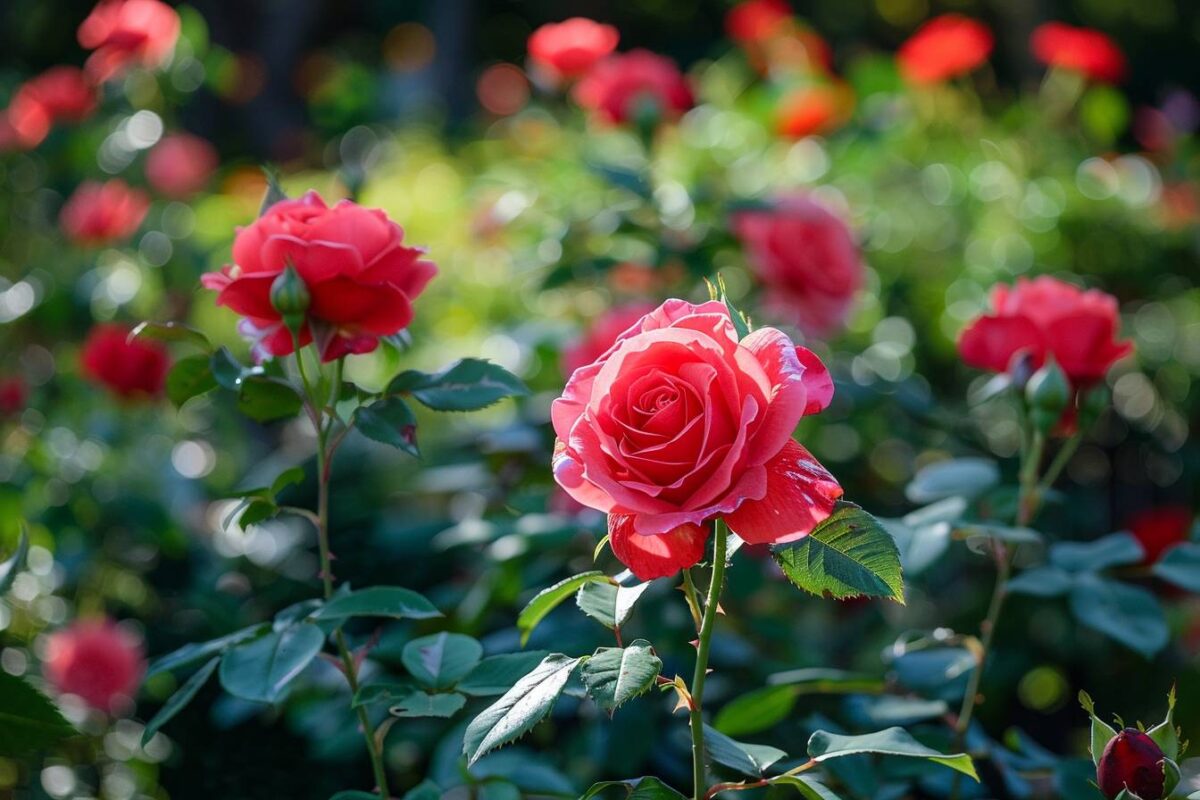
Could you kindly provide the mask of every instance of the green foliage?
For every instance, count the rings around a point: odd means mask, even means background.
[[[936,462],[920,469],[907,486],[905,492],[910,501],[923,504],[957,496],[975,497],[999,483],[1000,476],[999,468],[995,462],[989,459],[973,457],[967,457]]]
[[[398,396],[387,396],[356,410],[354,417],[354,426],[367,438],[395,447],[415,457],[419,457],[420,453],[417,442],[417,422],[414,414],[406,402]]]
[[[181,407],[189,400],[218,387],[210,365],[210,357],[204,353],[181,358],[173,365],[166,378],[166,388],[167,396],[176,407]]]
[[[537,667],[523,677],[497,701],[482,712],[468,725],[463,742],[463,751],[471,765],[490,751],[518,739],[530,730],[550,712],[573,672],[583,659],[553,654],[545,657]]]
[[[29,542],[28,532],[23,527],[18,539],[17,546],[11,555],[7,559],[0,563],[0,596],[8,591],[11,587],[18,573],[24,568],[28,554]]]
[[[334,597],[316,613],[315,618],[321,621],[341,622],[352,617],[387,617],[401,619],[429,619],[443,616],[427,599],[416,592],[401,587],[375,586]]]
[[[256,702],[273,703],[281,697],[289,685],[320,652],[326,635],[312,623],[303,623],[269,633],[259,638],[232,647],[221,657],[219,676],[222,687],[236,697]]]
[[[530,651],[526,652],[496,655],[483,659],[455,686],[458,690],[473,696],[491,696],[504,694],[526,674],[535,668],[548,654],[544,651]]]
[[[432,693],[424,691],[415,690],[397,699],[388,711],[393,715],[401,718],[424,717],[433,717],[448,718],[452,716],[464,706],[467,699],[464,695],[457,693]]]
[[[438,411],[469,411],[482,409],[508,397],[527,394],[528,390],[520,380],[498,365],[479,359],[465,358],[436,373],[431,374],[408,370],[397,375],[387,387],[387,394],[405,393],[410,394],[425,406]]]
[[[518,617],[517,626],[521,633],[521,645],[525,644],[536,627],[553,609],[587,583],[611,583],[611,579],[599,571],[593,570],[567,578],[541,591],[527,604]]]
[[[607,790],[617,788],[623,790],[624,794],[619,796],[627,800],[680,800],[685,796],[671,788],[657,778],[651,777],[643,777],[624,781],[606,781],[593,784],[578,800],[590,800],[597,797],[614,795]]]
[[[638,639],[626,647],[600,648],[581,667],[581,677],[589,695],[604,709],[612,711],[631,699],[649,690],[654,684],[662,668],[662,663],[646,640]]]
[[[1069,597],[1071,610],[1076,619],[1124,644],[1149,659],[1168,643],[1169,631],[1161,606],[1151,592],[1142,588],[1085,572],[1076,578]]]
[[[842,502],[830,516],[816,527],[809,535],[794,542],[775,546],[772,551],[776,561],[790,581],[800,588],[819,596],[827,594],[838,599],[862,596],[887,598],[904,603],[903,584],[898,550],[894,540],[876,519],[855,505]]]
[[[479,664],[484,649],[477,640],[465,635],[443,632],[411,641],[403,648],[402,661],[405,667],[417,682],[430,689],[442,689],[451,687],[467,675]]]
[[[627,586],[618,583],[598,582],[588,582],[581,586],[576,595],[576,604],[585,614],[610,629],[618,629],[628,620],[637,601],[652,583],[645,582]]]
[[[944,754],[923,745],[902,728],[894,727],[868,734],[853,736],[838,735],[824,731],[817,731],[809,738],[808,751],[810,758],[820,763],[836,758],[867,753],[882,755],[925,759],[948,767],[968,776],[975,780],[979,780],[971,757],[966,754]]]
[[[49,746],[76,733],[73,727],[65,720],[52,702],[23,679],[0,670],[0,756],[17,756]]]
[[[707,754],[716,763],[752,777],[761,777],[769,767],[788,755],[785,751],[767,745],[751,744],[737,741],[705,724],[703,735]]]
[[[143,747],[159,730],[189,704],[208,681],[216,670],[222,659],[218,657],[214,657],[193,674],[164,704],[157,714],[146,724],[142,738]]]
[[[1200,593],[1200,544],[1188,542],[1176,545],[1165,552],[1152,568],[1153,574],[1158,578],[1182,589],[1195,593]]]

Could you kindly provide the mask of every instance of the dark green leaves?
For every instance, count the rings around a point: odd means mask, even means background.
[[[425,406],[438,411],[470,411],[484,408],[506,397],[528,394],[528,390],[520,380],[498,365],[479,359],[467,358],[456,362],[439,372],[431,374],[408,370],[397,375],[388,386],[386,394],[410,394]]]
[[[1169,642],[1169,630],[1160,605],[1152,593],[1142,588],[1089,573],[1077,576],[1070,594],[1070,605],[1072,613],[1080,622],[1101,632],[1133,649],[1149,659]]]
[[[706,724],[703,730],[705,746],[709,756],[713,761],[743,774],[760,778],[769,766],[787,756],[786,752],[770,746],[739,742],[723,734]]]
[[[403,399],[397,396],[387,396],[356,410],[354,418],[354,426],[367,438],[395,447],[415,457],[419,455],[416,430],[417,421],[411,409]]]
[[[383,617],[417,619],[427,619],[443,616],[424,596],[413,591],[399,587],[378,586],[356,591],[333,598],[316,614],[316,619],[322,621],[341,621],[353,617]]]
[[[61,739],[73,735],[75,731],[50,700],[20,678],[0,670],[0,756],[16,756],[46,747]]]
[[[1090,542],[1065,542],[1056,544],[1050,549],[1049,558],[1051,564],[1072,573],[1093,572],[1113,567],[1139,563],[1144,558],[1144,551],[1136,539],[1130,533],[1118,532]]]
[[[165,383],[167,396],[177,408],[192,398],[216,388],[218,385],[210,367],[210,357],[206,354],[199,354],[185,357],[177,361],[168,372]]]
[[[564,600],[569,597],[587,583],[611,583],[611,579],[599,571],[595,570],[575,575],[541,591],[527,604],[518,617],[517,626],[521,633],[521,645],[525,644],[536,627],[545,616]]]
[[[467,698],[463,695],[455,692],[445,693],[433,693],[417,690],[400,697],[388,712],[397,717],[433,717],[450,718],[465,705]]]
[[[1160,579],[1191,592],[1200,593],[1200,544],[1188,542],[1177,545],[1167,550],[1153,568],[1153,574]],[[4,570],[0,566],[0,576]]]
[[[919,470],[906,488],[905,493],[909,500],[915,503],[922,504],[955,496],[974,497],[996,485],[1000,479],[999,469],[995,462],[989,459],[974,457],[965,457],[933,463]]]
[[[193,665],[210,657],[224,652],[234,645],[262,634],[269,630],[269,626],[265,625],[251,626],[207,642],[188,644],[151,662],[146,674],[147,679],[157,674]]]
[[[978,777],[970,756],[964,753],[952,754],[943,754],[920,743],[902,728],[893,727],[877,732],[856,736],[845,736],[822,731],[815,732],[809,739],[808,750],[810,757],[817,762],[823,762],[834,758],[862,754],[870,754],[922,758],[949,767],[978,781]]]
[[[218,656],[213,658],[192,675],[166,702],[157,714],[147,724],[142,735],[142,744],[145,745],[158,731],[165,724],[187,706],[216,670],[221,660]]]
[[[853,504],[841,503],[832,514],[804,538],[773,548],[773,555],[788,579],[798,587],[817,595],[828,595],[838,599],[862,596],[883,597],[903,603],[903,585],[898,551],[894,540],[875,518]]]
[[[186,343],[207,353],[211,350],[211,344],[206,336],[199,330],[177,322],[157,322],[145,321],[140,323],[131,331],[130,338],[147,338],[170,343]]]
[[[289,684],[320,653],[325,637],[320,628],[310,623],[303,623],[276,631],[228,650],[222,657],[219,672],[221,684],[231,694],[242,699],[272,704],[280,697]]]
[[[818,693],[827,694],[878,693],[885,686],[881,679],[843,671],[827,669],[802,669],[771,675],[769,681],[772,685],[753,690],[737,697],[720,709],[714,721],[714,728],[730,736],[748,735],[770,728],[787,718],[801,695]]]
[[[433,689],[442,689],[451,687],[468,674],[480,661],[483,649],[479,642],[466,635],[442,632],[437,634],[413,640],[407,643],[402,652],[402,663],[415,680],[423,686]]]
[[[648,641],[638,639],[625,648],[601,648],[581,667],[581,678],[590,696],[605,710],[614,710],[627,701],[649,690],[662,669],[662,662],[654,653]]]
[[[459,691],[475,696],[491,696],[504,694],[522,677],[533,669],[548,654],[544,651],[525,652],[496,655],[484,659],[464,678],[454,687]]]
[[[585,614],[611,629],[621,628],[632,612],[634,605],[651,583],[647,582],[626,586],[615,583],[601,582],[589,582],[580,587],[576,595],[576,604]]]
[[[464,738],[464,752],[470,765],[491,750],[511,742],[528,732],[547,715],[562,692],[570,676],[582,659],[552,653],[544,659],[537,667],[518,681],[514,686],[468,725]]]
[[[683,800],[684,795],[668,786],[658,779],[653,777],[643,777],[626,781],[607,781],[594,784],[581,796],[579,800],[591,800],[602,795],[606,797],[619,797],[625,800]],[[623,795],[607,791],[618,787],[623,791]]]
[[[16,548],[10,556],[0,564],[0,594],[7,592],[11,587],[18,573],[24,568],[29,546],[29,540],[28,533],[22,528]]]
[[[302,400],[296,389],[284,379],[267,375],[261,367],[245,367],[223,346],[211,354],[209,365],[212,377],[219,386],[237,393],[237,406],[242,413],[259,422],[266,422],[295,416],[302,406]]]

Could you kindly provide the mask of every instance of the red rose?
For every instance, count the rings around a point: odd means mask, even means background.
[[[28,388],[24,380],[19,376],[0,377],[0,419],[15,417],[23,411],[26,406],[28,397]]]
[[[597,62],[614,51],[619,40],[619,33],[615,27],[581,17],[575,17],[559,23],[551,23],[539,27],[529,38],[527,47],[530,61],[556,79],[575,78],[584,74]]]
[[[160,193],[173,199],[187,199],[203,189],[219,164],[219,157],[213,145],[203,138],[185,133],[166,136],[148,152],[145,168],[147,181]]]
[[[792,17],[792,10],[787,0],[745,0],[728,11],[725,17],[725,31],[729,38],[740,44],[754,44],[770,38],[782,30]]]
[[[150,199],[142,190],[129,187],[125,182],[119,179],[112,179],[102,184],[92,181],[85,182],[78,187],[64,205],[60,213],[60,226],[67,237],[77,244],[88,246],[99,246],[116,243],[130,238],[141,224],[149,208]]]
[[[813,85],[791,92],[782,99],[776,110],[776,121],[777,129],[781,135],[792,138],[801,138],[812,135],[829,133],[840,127],[848,117],[854,100],[847,87],[835,85]]]
[[[97,103],[96,87],[81,69],[69,66],[56,66],[25,82],[14,95],[12,106],[25,102],[39,105],[53,121],[79,122],[89,117],[95,110]]]
[[[611,309],[594,321],[584,337],[565,349],[561,359],[564,370],[569,374],[580,368],[598,360],[631,328],[640,323],[644,316],[654,310],[655,306],[649,302],[626,305]]]
[[[179,37],[181,26],[179,15],[172,7],[158,0],[101,0],[79,27],[77,34],[79,43],[83,48],[94,51],[87,61],[86,68],[89,74],[99,82],[117,76],[129,67],[137,65],[151,67],[158,66],[170,56]]]
[[[317,193],[311,191],[302,198],[279,201],[251,225],[239,230],[233,245],[233,264],[202,277],[203,286],[220,292],[217,301],[245,317],[243,332],[254,338],[257,355],[280,356],[294,352],[292,337],[270,299],[272,282],[291,264],[304,282],[311,299],[300,335],[301,347],[318,335],[323,360],[333,360],[351,353],[365,353],[376,349],[379,338],[397,333],[406,328],[413,319],[412,303],[437,272],[434,264],[421,258],[424,250],[403,245],[403,230],[380,209],[366,209],[346,199],[329,208]]]
[[[1142,800],[1160,800],[1164,794],[1165,780],[1162,763],[1165,756],[1160,747],[1146,734],[1134,728],[1125,728],[1109,741],[1102,754],[1097,767],[1097,782],[1101,790],[1109,800],[1114,800],[1125,789]]]
[[[674,119],[693,106],[694,97],[686,79],[672,60],[643,49],[639,49],[610,56],[596,63],[575,87],[574,97],[579,104],[605,122],[620,124],[634,120],[644,105],[652,103],[661,118]]]
[[[994,41],[991,31],[980,22],[958,14],[945,14],[927,22],[902,44],[897,53],[898,66],[903,77],[912,83],[921,84],[938,83],[970,72],[985,62],[992,50]]]
[[[697,305],[670,299],[630,329],[598,361],[576,370],[552,408],[552,422],[557,436],[553,468],[556,481],[580,503],[607,513],[613,552],[642,580],[667,576],[702,559],[711,521],[721,516],[740,537],[752,544],[786,541],[804,536],[829,515],[842,491],[835,479],[791,436],[800,418],[827,407],[834,388],[826,368],[812,352],[796,346],[780,331],[761,327],[739,342],[727,307],[718,301]]]
[[[1193,523],[1194,515],[1191,509],[1183,506],[1165,506],[1144,510],[1131,519],[1129,528],[1144,550],[1143,564],[1152,564],[1158,561],[1166,551],[1178,544],[1189,540]]]
[[[1114,362],[1132,351],[1132,342],[1116,340],[1119,323],[1117,301],[1110,295],[1097,290],[1084,290],[1046,275],[1031,280],[1019,279],[1013,288],[1000,283],[992,289],[992,311],[972,321],[963,332],[958,343],[959,354],[968,365],[997,372],[1008,372],[1017,354],[1028,357],[1030,369],[1038,369],[1051,354],[1076,388],[1084,388],[1101,380]]]
[[[130,340],[130,329],[116,324],[102,324],[94,326],[84,343],[80,358],[83,371],[91,380],[106,387],[123,398],[157,396],[162,392],[169,365],[168,353],[160,343],[138,338]]]
[[[1079,73],[1094,81],[1109,83],[1117,83],[1124,79],[1127,67],[1124,55],[1112,39],[1098,30],[1068,25],[1060,22],[1048,22],[1037,27],[1031,37],[1030,44],[1034,57],[1043,64]]]
[[[43,670],[46,678],[58,692],[76,696],[95,709],[111,713],[132,705],[146,667],[142,645],[135,637],[109,620],[78,621],[49,636]]]
[[[764,286],[766,310],[782,319],[791,321],[807,333],[825,336],[837,330],[844,322],[852,307],[855,295],[863,283],[865,270],[851,232],[843,221],[819,202],[805,195],[794,195],[779,199],[770,208],[739,212],[733,218],[733,230],[742,241],[752,268]]]
[[[46,108],[37,103],[23,102],[14,102],[0,114],[0,152],[15,150],[29,150],[40,144],[50,132],[52,120]]]

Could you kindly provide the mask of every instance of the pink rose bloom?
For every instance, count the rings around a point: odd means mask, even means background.
[[[118,76],[131,66],[155,67],[164,62],[172,53],[181,30],[180,16],[172,7],[158,0],[101,0],[79,27],[77,34],[78,41],[83,48],[94,51],[85,64],[87,71],[96,81],[104,81]]]
[[[188,199],[203,189],[219,165],[219,157],[213,145],[203,138],[185,133],[177,133],[165,137],[149,151],[145,166],[146,179],[157,191],[167,197],[175,199]]]
[[[686,79],[672,60],[644,49],[638,49],[610,56],[596,63],[575,87],[575,101],[605,123],[620,124],[634,120],[642,104],[653,103],[663,119],[675,119],[694,105],[694,97]]]
[[[67,237],[77,244],[88,246],[102,246],[127,240],[136,232],[148,211],[150,200],[144,191],[130,187],[121,179],[112,179],[104,183],[89,181],[80,185],[66,202],[60,213],[60,226]]]
[[[733,218],[733,229],[744,245],[751,267],[764,287],[764,301],[767,311],[780,319],[789,321],[809,335],[826,336],[840,329],[852,309],[856,293],[863,285],[865,273],[859,250],[847,225],[821,203],[805,195],[792,195],[778,200],[770,208],[738,212]]]
[[[219,292],[217,302],[244,316],[243,331],[256,340],[255,350],[259,355],[280,356],[293,352],[293,338],[269,299],[272,284],[290,262],[304,282],[312,299],[300,335],[301,347],[318,338],[323,359],[329,362],[347,354],[371,352],[381,338],[405,330],[413,319],[412,303],[438,271],[433,263],[422,259],[423,249],[403,245],[403,230],[381,210],[364,208],[346,199],[329,208],[316,192],[310,191],[301,198],[279,201],[254,223],[239,230],[233,244],[233,264],[202,277],[202,285]]]
[[[110,713],[131,705],[145,671],[146,666],[142,644],[136,639],[109,619],[97,620],[80,620],[50,635],[43,670],[46,678],[58,692],[77,696],[94,709]]]
[[[826,408],[834,391],[829,374],[815,354],[794,344],[777,329],[761,328],[739,341],[727,308],[719,301],[697,305],[670,299],[624,333],[600,359],[575,371],[552,408],[552,422],[557,437],[553,467],[556,482],[581,504],[607,513],[612,547],[616,556],[642,580],[666,576],[699,562],[714,518],[723,518],[734,532],[750,544],[778,543],[803,537],[830,514],[842,490],[834,478],[791,436],[800,418]]]
[[[562,354],[562,366],[568,374],[600,359],[626,331],[640,323],[644,316],[654,310],[655,306],[648,302],[639,302],[617,307],[606,312],[593,322],[586,335],[565,349]]]
[[[1028,356],[1030,369],[1038,369],[1051,354],[1076,388],[1084,388],[1101,380],[1115,361],[1133,351],[1132,342],[1116,340],[1119,324],[1118,305],[1115,297],[1097,290],[1085,290],[1048,276],[1031,279],[1018,279],[1015,286],[1000,284],[993,286],[991,300],[992,310],[971,322],[961,334],[958,344],[959,354],[968,365],[996,372],[1009,372],[1016,355]]]
[[[598,61],[614,51],[619,40],[619,33],[615,27],[581,17],[573,17],[562,22],[542,25],[529,38],[527,47],[530,61],[557,79],[575,78],[585,73]]]

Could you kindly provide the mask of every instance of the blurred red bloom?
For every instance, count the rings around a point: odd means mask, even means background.
[[[994,40],[989,28],[976,20],[957,14],[945,14],[928,21],[901,45],[897,53],[898,66],[903,77],[912,83],[921,84],[938,83],[968,73],[984,63],[992,51]]]
[[[219,292],[217,302],[246,317],[241,331],[255,341],[256,356],[281,356],[294,352],[293,338],[271,301],[271,285],[290,263],[312,296],[299,337],[302,347],[317,335],[323,360],[333,360],[348,354],[370,352],[377,347],[379,338],[398,333],[413,321],[412,303],[437,272],[434,263],[422,259],[423,249],[403,245],[403,230],[381,210],[364,208],[346,199],[329,208],[318,194],[311,190],[302,198],[279,201],[251,225],[239,230],[233,244],[233,264],[202,277],[202,285]]]
[[[632,121],[649,106],[660,118],[673,119],[692,107],[694,100],[692,91],[685,77],[671,59],[643,49],[638,49],[629,52],[610,56],[596,63],[575,87],[574,95],[577,102],[605,122],[618,124]]]
[[[86,69],[95,80],[102,81],[118,76],[129,67],[137,65],[152,67],[161,64],[172,52],[180,33],[181,25],[178,13],[170,6],[158,0],[101,0],[79,27],[77,34],[79,43],[84,48],[94,51],[87,61]]]
[[[760,42],[778,33],[792,17],[792,10],[787,0],[745,0],[732,8],[725,16],[725,30],[730,39],[740,44]]]
[[[187,199],[203,189],[219,165],[219,157],[213,145],[203,138],[187,133],[177,133],[165,137],[149,151],[145,166],[146,177],[151,186],[166,197],[177,199]]]
[[[764,307],[773,315],[793,323],[807,333],[820,336],[831,334],[843,324],[864,281],[865,271],[858,248],[847,224],[821,203],[806,195],[791,195],[779,199],[766,208],[738,212],[733,218],[733,230],[743,243],[753,270],[764,286]]]
[[[800,138],[816,134],[826,134],[842,126],[848,118],[853,104],[853,97],[846,87],[834,84],[818,84],[795,90],[782,98],[775,112],[777,130],[781,135],[792,138]]]
[[[619,32],[615,27],[581,17],[574,17],[559,23],[550,23],[540,27],[529,37],[527,47],[530,61],[557,79],[580,77],[600,60],[614,51],[619,41]]]
[[[564,370],[568,375],[581,367],[596,361],[607,352],[622,334],[639,322],[644,316],[655,308],[654,304],[647,302],[641,302],[616,307],[608,310],[593,322],[583,337],[562,351],[562,362]]]
[[[993,286],[991,300],[992,310],[971,322],[961,334],[958,344],[959,353],[968,365],[997,372],[1008,372],[1017,355],[1028,357],[1031,369],[1039,368],[1051,354],[1076,388],[1085,388],[1101,380],[1114,362],[1132,351],[1132,342],[1117,340],[1119,317],[1116,297],[1097,290],[1085,290],[1048,276],[1041,276],[1032,280],[1019,279],[1013,287],[1002,284]]]
[[[87,246],[99,246],[126,240],[136,232],[148,211],[150,200],[144,191],[130,187],[121,179],[112,179],[102,184],[91,180],[81,184],[62,207],[59,220],[62,230],[74,243]]]
[[[1157,562],[1163,553],[1175,545],[1189,540],[1193,523],[1194,515],[1191,509],[1183,506],[1163,506],[1142,511],[1131,519],[1129,526],[1132,533],[1142,546],[1145,554],[1144,563],[1149,564]]]
[[[162,392],[169,365],[169,356],[164,346],[157,342],[137,338],[130,340],[130,328],[116,324],[100,324],[93,327],[83,345],[80,361],[84,374],[94,382],[104,386],[122,398],[155,397]]]
[[[18,376],[7,376],[0,379],[0,419],[13,417],[21,413],[26,406],[28,397],[28,388],[24,380]]]
[[[1048,22],[1037,27],[1031,36],[1030,45],[1034,56],[1041,62],[1047,65],[1079,73],[1094,81],[1116,84],[1125,78],[1127,68],[1125,56],[1112,39],[1098,30],[1068,25],[1060,22]]]
[[[146,669],[143,647],[138,640],[110,620],[78,620],[68,627],[51,634],[48,639],[46,658],[43,667],[45,677],[58,692],[77,696],[94,709],[111,713],[131,705]]]

